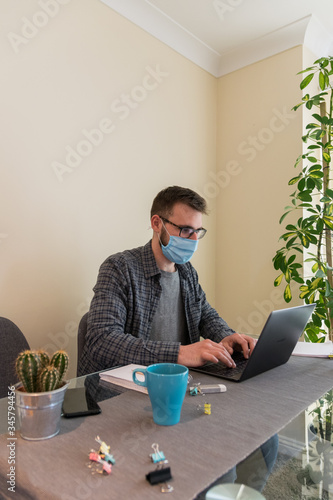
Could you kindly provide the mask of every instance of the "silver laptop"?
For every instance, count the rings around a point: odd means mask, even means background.
[[[264,372],[286,363],[289,359],[315,307],[315,304],[309,304],[275,311],[271,312],[258,339],[255,347],[249,359],[245,359],[241,352],[234,352],[233,357],[236,364],[236,368],[231,368],[227,367],[221,363],[215,363],[209,362],[202,366],[190,369],[192,370],[212,375],[218,377],[238,382],[246,380]]]

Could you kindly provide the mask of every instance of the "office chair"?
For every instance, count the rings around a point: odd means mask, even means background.
[[[26,349],[30,349],[29,345],[22,331],[10,320],[0,316],[0,344],[1,348],[0,355],[0,398],[6,397],[8,393],[8,387],[15,384],[19,381],[15,371],[15,361],[19,353]]]
[[[79,376],[78,370],[79,362],[81,358],[83,350],[85,343],[85,338],[87,331],[87,326],[88,312],[83,315],[83,316],[80,321],[78,328],[77,347],[77,376]]]

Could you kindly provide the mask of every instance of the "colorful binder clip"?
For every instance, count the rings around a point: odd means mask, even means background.
[[[204,414],[211,415],[211,404],[209,403],[204,403],[204,405],[198,405],[197,408],[198,411],[203,411]]]
[[[87,465],[91,470],[92,474],[97,473],[104,474],[102,473],[111,474],[112,466],[115,462],[114,456],[109,453],[110,447],[106,445],[106,443],[100,440],[99,435],[95,439],[100,445],[99,451],[91,450],[89,456],[90,461]]]
[[[115,460],[113,456],[109,453],[110,447],[111,446],[106,445],[106,443],[100,440],[99,436],[98,435],[95,439],[100,445],[100,447],[98,453],[101,455],[103,459],[110,463],[115,464]]]
[[[204,406],[204,413],[208,415],[211,415],[211,404],[207,403],[205,403]]]
[[[196,385],[192,387],[191,386],[189,391],[191,396],[195,396],[201,393],[201,391],[199,385],[200,384],[196,384]]]
[[[154,453],[149,455],[153,462],[157,464],[157,469],[146,474],[146,478],[152,486],[161,483],[161,493],[168,493],[173,491],[173,487],[166,482],[172,479],[171,471],[170,467],[165,467],[168,462],[165,458],[163,451],[159,451],[159,447],[157,443],[153,443],[152,446]]]
[[[166,460],[164,453],[161,451],[159,451],[159,446],[157,443],[153,443],[152,446],[154,453],[150,454],[150,456],[152,460],[153,463],[158,463]]]
[[[100,464],[102,468],[100,469],[91,465],[90,468],[92,468],[92,472],[97,472],[101,473],[104,472],[108,474],[111,474],[112,469],[112,465],[102,458],[97,452],[91,451],[89,455],[89,458],[91,462],[96,462],[96,464]]]

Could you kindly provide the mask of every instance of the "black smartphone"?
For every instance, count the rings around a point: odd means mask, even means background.
[[[62,407],[62,416],[67,418],[85,416],[89,415],[93,415],[101,413],[101,409],[95,400],[91,396],[85,387],[81,387],[79,388],[67,389],[64,399]]]

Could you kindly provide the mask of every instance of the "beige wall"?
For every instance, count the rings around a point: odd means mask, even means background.
[[[194,188],[203,184],[208,171],[214,170],[216,163],[216,109],[217,83],[216,79],[112,11],[101,2],[94,0],[56,1],[57,10],[46,13],[35,0],[16,0],[0,3],[1,31],[0,54],[2,63],[1,78],[1,133],[0,290],[0,315],[10,318],[22,328],[32,347],[67,348],[71,357],[71,376],[76,369],[76,337],[78,321],[88,307],[100,264],[111,253],[146,243],[151,237],[149,214],[152,199],[159,190],[171,184],[185,185]],[[209,297],[214,300],[215,214],[204,222],[210,231],[194,261]]]
[[[289,179],[294,176],[293,166],[297,157],[301,152],[302,112],[295,113],[290,109],[302,99],[299,84],[301,77],[295,74],[303,68],[303,47],[297,47],[237,71],[219,79],[218,100],[217,175],[221,180],[229,169],[229,177],[216,194],[217,212],[216,308],[237,331],[259,334],[269,311],[286,306],[282,297],[283,287],[274,289],[273,282],[277,275],[271,262],[276,250],[282,246],[278,241],[284,227],[278,224],[284,208],[288,204],[291,191],[287,184]],[[295,305],[299,302],[297,296],[290,305]]]
[[[32,347],[67,348],[71,357],[71,375],[75,374],[77,325],[81,316],[88,308],[100,264],[111,253],[143,244],[150,238],[149,211],[152,199],[159,190],[170,184],[185,185],[197,190],[207,198],[211,214],[203,222],[209,230],[193,260],[210,301],[234,328],[258,333],[269,310],[284,306],[280,289],[274,295],[272,261],[281,231],[278,221],[290,193],[286,183],[291,176],[293,162],[300,151],[301,114],[291,114],[290,109],[300,98],[297,73],[302,67],[302,48],[298,47],[228,75],[218,80],[95,0],[56,0],[53,11],[46,11],[35,0],[16,0],[0,3],[1,29],[0,53],[2,64],[1,109],[1,140],[0,285],[0,315],[10,318],[22,328]]]

